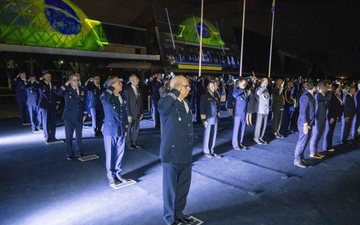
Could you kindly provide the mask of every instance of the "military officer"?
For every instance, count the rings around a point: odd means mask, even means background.
[[[83,156],[82,141],[82,135],[83,119],[85,108],[86,92],[84,88],[79,85],[80,81],[80,76],[76,73],[69,76],[69,80],[57,90],[57,95],[64,97],[65,103],[63,115],[63,119],[65,127],[66,147],[66,155],[68,160],[72,160]],[[76,135],[76,148],[74,152],[72,145],[72,142],[74,131]]]
[[[30,118],[32,130],[33,134],[39,132],[42,128],[42,122],[41,113],[39,107],[39,100],[40,96],[39,87],[40,83],[37,80],[35,75],[30,75],[28,80],[24,82],[24,86],[23,86],[27,93],[27,101],[26,101]]]
[[[307,168],[307,163],[304,157],[304,152],[311,136],[311,132],[315,121],[315,110],[316,102],[314,97],[314,93],[316,89],[315,85],[311,82],[307,82],[306,90],[300,98],[299,112],[298,125],[299,134],[299,138],[296,145],[294,156],[294,165],[303,168]]]
[[[96,137],[102,136],[101,129],[102,124],[104,115],[102,105],[100,99],[100,97],[103,91],[103,89],[101,85],[100,86],[101,82],[100,76],[94,76],[93,78],[87,79],[89,80],[85,82],[85,87],[86,87],[89,104],[90,113],[92,121],[92,128],[94,129],[94,133]]]
[[[215,81],[210,81],[207,86],[207,92],[202,95],[200,101],[200,116],[205,128],[204,135],[203,149],[205,156],[210,158],[213,157],[220,157],[214,152],[214,148],[216,143],[217,129],[219,120],[220,112],[220,99],[216,96],[215,87]],[[212,133],[212,140],[209,139]],[[210,141],[210,146],[208,145]]]
[[[341,141],[344,145],[348,143],[348,139],[353,121],[355,116],[355,109],[356,111],[354,97],[356,91],[356,87],[354,86],[349,86],[349,91],[345,90],[344,92],[343,101],[343,112],[342,117],[341,136]]]
[[[48,72],[44,72],[42,78],[41,77],[42,82],[40,84],[39,88],[40,92],[39,107],[41,112],[42,118],[42,122],[43,130],[45,141],[48,144],[56,143],[61,142],[55,138],[56,130],[56,117],[57,101],[57,97],[58,97],[56,93],[57,87],[52,81],[52,75]]]
[[[268,89],[267,90],[268,84],[268,79],[266,78],[262,78],[260,82],[260,86],[256,89],[255,94],[255,96],[257,100],[257,113],[255,130],[254,135],[254,141],[258,144],[267,144],[267,142],[263,139],[266,129],[268,116],[270,109],[270,95]]]
[[[193,135],[192,113],[190,109],[189,104],[185,99],[189,93],[190,89],[190,85],[188,79],[183,76],[175,76],[170,82],[171,92],[159,100],[158,107],[161,118],[163,131],[167,131],[161,133],[160,156],[163,169],[163,198],[164,220],[168,225],[183,224],[189,224],[193,222],[190,218],[186,217],[183,213],[186,203],[187,196],[189,191],[191,181],[192,161]]]
[[[127,104],[125,96],[121,93],[122,91],[122,84],[119,78],[115,76],[109,78],[106,82],[107,89],[100,97],[103,106],[104,112],[104,121],[102,129],[103,136],[104,140],[104,144],[106,156],[106,163],[107,177],[109,180],[109,185],[112,187],[129,181],[122,177],[122,159],[124,154],[125,144],[125,140],[127,133],[128,126],[127,113]]]
[[[239,79],[237,82],[237,88],[235,88],[232,92],[232,96],[235,100],[234,109],[234,123],[232,139],[232,145],[235,150],[245,150],[248,148],[247,147],[243,145],[243,140],[245,132],[246,122],[246,114],[247,110],[248,98],[247,92],[245,89],[247,85],[247,81],[244,79]]]
[[[357,90],[355,94],[354,93],[355,109],[355,117],[353,121],[352,130],[352,135],[354,138],[355,139],[359,139],[358,128],[359,130],[360,122],[360,83],[358,83],[357,86]]]
[[[272,106],[273,118],[272,131],[275,137],[278,138],[283,138],[283,136],[279,133],[280,131],[283,114],[285,102],[284,95],[283,97],[284,81],[281,79],[277,79],[275,82],[275,86],[272,91]]]
[[[20,117],[22,125],[29,125],[30,117],[29,119],[29,114],[27,108],[27,93],[25,89],[24,88],[24,84],[26,81],[26,73],[24,72],[20,72],[13,80],[13,82],[12,82],[15,87],[16,91],[16,98],[19,109],[20,115]]]

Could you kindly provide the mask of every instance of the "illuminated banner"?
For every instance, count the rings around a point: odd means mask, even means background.
[[[103,45],[107,44],[107,40],[101,25],[101,22],[89,19],[80,8],[79,8],[69,0],[1,0],[0,5],[0,43],[11,44],[61,48],[87,50],[97,51],[102,49]]]

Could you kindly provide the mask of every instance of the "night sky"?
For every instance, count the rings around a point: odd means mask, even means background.
[[[276,46],[280,49],[315,63],[329,76],[359,76],[360,72],[360,26],[360,1],[356,0],[276,0],[276,10],[274,38]],[[106,22],[129,25],[143,13],[152,10],[152,6],[165,7],[172,9],[180,9],[184,12],[200,15],[200,0],[194,0],[183,1],[179,0],[133,0],[129,1],[119,0],[73,0],[90,18]],[[241,27],[243,0],[205,0],[204,17],[236,26]],[[270,36],[271,16],[271,6],[272,0],[247,0],[246,29]]]

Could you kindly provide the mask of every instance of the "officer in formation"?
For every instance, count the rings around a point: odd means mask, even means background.
[[[234,111],[234,123],[232,139],[232,145],[235,150],[245,150],[248,148],[247,147],[243,145],[243,141],[245,132],[246,122],[246,118],[248,99],[248,95],[246,90],[245,89],[247,85],[247,81],[244,79],[239,79],[237,82],[237,88],[235,88],[232,92],[232,96],[235,100]]]
[[[311,136],[311,132],[315,122],[315,113],[316,101],[314,97],[314,93],[316,90],[316,88],[312,82],[307,82],[307,89],[302,95],[300,99],[300,109],[298,121],[299,138],[296,145],[294,157],[294,165],[303,168],[307,168],[307,162],[304,157],[304,152],[308,144],[309,140]]]
[[[41,113],[39,107],[40,92],[39,91],[40,84],[37,80],[35,75],[30,75],[28,80],[24,81],[23,86],[23,87],[26,91],[27,99],[26,103],[27,105],[31,123],[32,131],[33,133],[37,133],[41,131],[42,129],[42,122]]]
[[[56,134],[56,114],[57,104],[58,97],[56,93],[57,89],[56,85],[52,83],[52,78],[50,72],[45,72],[41,78],[42,82],[40,82],[39,89],[40,94],[39,105],[42,117],[42,121],[44,137],[47,144],[58,143],[62,141],[57,140],[55,136]]]
[[[287,82],[284,92],[284,98],[285,102],[284,107],[282,125],[282,132],[286,134],[292,133],[291,124],[293,120],[294,112],[297,104],[296,97],[295,89],[293,81],[288,81],[290,82]]]
[[[350,85],[349,90],[344,90],[343,95],[343,112],[341,122],[342,120],[341,133],[341,142],[344,144],[348,144],[348,139],[351,129],[351,127],[355,118],[355,103],[354,96],[356,91],[356,87],[355,86],[351,86]]]
[[[270,109],[270,95],[268,89],[267,90],[268,84],[268,79],[266,78],[262,78],[260,82],[260,86],[255,90],[255,96],[257,100],[257,113],[255,130],[254,135],[254,141],[258,144],[267,144],[267,142],[262,138],[264,137],[267,124],[268,116]]]
[[[160,118],[158,110],[158,102],[160,98],[160,96],[159,89],[163,86],[160,73],[159,73],[155,75],[153,79],[150,83],[151,90],[152,108],[152,117],[154,121],[155,125],[156,128],[160,128]]]
[[[280,133],[281,125],[283,114],[285,102],[283,91],[284,89],[284,81],[281,79],[277,79],[275,82],[275,86],[272,91],[272,109],[273,115],[272,132],[276,138],[284,138]]]
[[[326,117],[328,109],[328,105],[330,101],[332,96],[332,92],[328,91],[328,87],[326,83],[324,82],[319,82],[317,86],[317,92],[315,95],[316,104],[315,117],[315,122],[310,141],[310,158],[321,159],[325,156],[321,154],[318,151],[318,145],[321,138],[324,132],[326,124]]]
[[[215,81],[210,81],[207,86],[207,92],[202,95],[200,101],[200,116],[202,121],[205,128],[204,135],[203,147],[203,151],[206,157],[210,158],[215,157],[219,158],[220,156],[215,153],[214,149],[216,142],[217,131],[220,114],[220,99],[216,96],[215,89]]]
[[[129,125],[128,126],[128,133],[126,142],[129,149],[140,149],[140,148],[137,144],[138,135],[140,127],[140,121],[142,120],[143,116],[143,102],[142,95],[139,89],[139,78],[134,74],[129,77],[129,81],[131,82],[131,86],[125,91],[125,94],[127,102],[128,121]]]
[[[68,160],[72,160],[83,156],[82,141],[82,136],[83,118],[85,110],[86,92],[84,88],[79,85],[80,81],[80,75],[75,73],[70,75],[68,81],[57,90],[57,95],[64,97],[65,103],[63,114],[63,119],[65,127],[66,145],[66,155]],[[74,152],[72,145],[72,142],[74,131],[76,135],[76,148]]]
[[[354,138],[355,139],[359,139],[358,128],[359,130],[360,124],[360,83],[358,83],[357,86],[357,90],[354,96],[355,106],[355,117],[353,121],[352,131],[352,135]]]
[[[22,125],[28,125],[30,120],[27,108],[27,93],[25,89],[23,88],[26,81],[26,73],[24,72],[20,72],[13,80],[13,82],[12,82],[15,87],[16,93],[16,98],[19,109],[20,115],[20,117]]]
[[[127,133],[128,128],[127,111],[127,104],[125,95],[121,93],[123,85],[118,77],[114,76],[109,78],[106,84],[107,89],[100,97],[103,106],[104,112],[104,121],[102,129],[106,158],[106,164],[107,176],[109,180],[109,184],[112,188],[120,184],[128,182],[129,181],[122,177],[122,159],[124,154],[125,144],[125,140]]]
[[[183,214],[186,203],[187,196],[190,188],[192,167],[193,130],[192,113],[186,98],[190,90],[190,85],[188,79],[183,76],[175,76],[170,82],[170,86],[171,92],[159,100],[158,109],[161,117],[163,132],[161,133],[160,156],[163,169],[163,198],[164,220],[168,225],[185,224],[190,224],[194,221]]]
[[[95,137],[101,137],[102,135],[101,131],[102,123],[104,116],[102,105],[100,99],[100,97],[104,90],[103,89],[101,85],[101,81],[100,76],[94,76],[93,78],[89,78],[85,83],[85,87],[87,91],[87,94],[89,105],[88,105],[92,121],[92,129],[93,127]]]

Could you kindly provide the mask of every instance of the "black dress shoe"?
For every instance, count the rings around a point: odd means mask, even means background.
[[[240,143],[239,147],[241,150],[246,151],[248,150],[248,147],[241,144]]]
[[[267,144],[269,143],[261,138],[259,138],[259,141],[263,144]]]
[[[75,159],[75,157],[73,156],[67,156],[67,160],[69,160],[70,161]]]
[[[186,224],[185,225],[189,224],[189,225],[194,223],[196,221],[193,219],[188,217],[184,217],[180,219],[175,220],[182,224]]]

